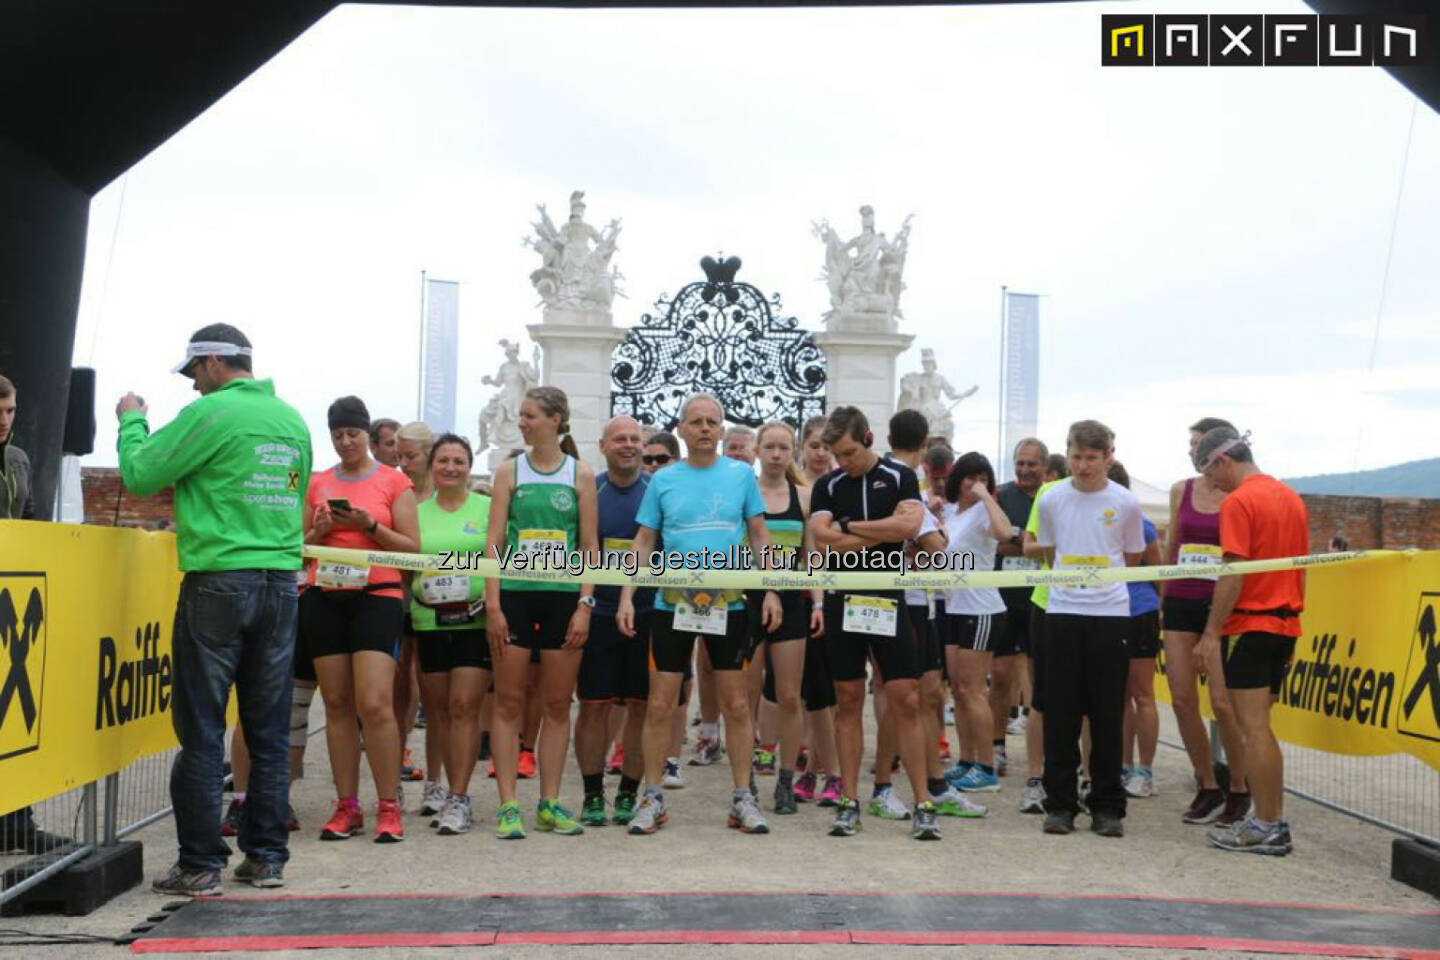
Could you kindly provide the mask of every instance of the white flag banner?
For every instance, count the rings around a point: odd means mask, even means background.
[[[1011,479],[1013,472],[1012,455],[1016,442],[1028,436],[1033,436],[1038,429],[1039,337],[1038,295],[1006,293],[1003,334],[1004,354],[1002,362],[1001,417],[1003,440],[997,472],[1004,479]]]
[[[425,298],[421,397],[421,419],[437,434],[454,431],[457,404],[458,356],[458,283],[427,278],[425,282]]]

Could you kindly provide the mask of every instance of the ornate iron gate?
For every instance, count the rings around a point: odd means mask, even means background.
[[[779,294],[767,299],[755,286],[734,280],[742,261],[734,256],[719,262],[708,256],[700,260],[707,279],[687,284],[673,299],[657,298],[654,314],[646,313],[615,351],[612,373],[611,415],[630,414],[642,424],[674,429],[684,400],[696,392],[710,392],[721,400],[727,421],[757,427],[770,420],[782,420],[798,428],[806,418],[823,414],[827,361],[809,331],[800,328],[796,317],[782,317]]]

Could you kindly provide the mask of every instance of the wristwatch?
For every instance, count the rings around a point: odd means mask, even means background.
[[[837,521],[843,534],[849,535],[850,533],[849,525],[850,521],[849,518],[841,518]]]
[[[578,599],[578,605],[582,605],[592,609],[593,610],[596,606],[596,600],[594,596],[583,596]]]
[[[372,523],[367,530],[367,534],[373,536],[377,532],[378,526],[378,520],[372,519]]]

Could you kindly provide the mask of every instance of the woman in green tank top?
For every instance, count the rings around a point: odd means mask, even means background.
[[[525,837],[515,793],[520,732],[532,651],[539,655],[538,693],[543,716],[538,749],[541,794],[535,828],[570,835],[584,830],[558,799],[561,779],[570,740],[571,703],[594,602],[592,584],[579,584],[565,571],[581,553],[589,566],[598,564],[597,504],[594,471],[580,460],[569,430],[568,397],[556,387],[538,387],[528,391],[520,409],[519,428],[530,450],[502,464],[495,472],[486,553],[507,567],[552,571],[552,580],[523,580],[503,577],[486,579],[486,630],[495,670],[495,698],[491,740],[500,804],[496,835],[505,840]]]
[[[487,539],[491,498],[468,490],[473,455],[467,440],[451,433],[436,438],[427,460],[435,494],[418,505],[421,553],[441,556],[443,568],[417,575],[411,583],[411,610],[427,712],[427,742],[433,731],[449,785],[448,794],[438,781],[439,758],[426,757],[431,777],[426,783],[421,813],[436,817],[432,823],[442,836],[467,833],[473,821],[468,785],[476,763],[480,737],[480,705],[491,683],[491,656],[485,633],[485,617],[477,608],[484,597],[485,579],[469,574]]]

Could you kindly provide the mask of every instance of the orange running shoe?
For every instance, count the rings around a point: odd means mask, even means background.
[[[493,758],[489,760],[488,771],[488,778],[493,779],[496,777],[496,768],[494,759]]]
[[[623,767],[623,746],[617,743],[607,765],[606,773],[610,775],[618,775],[622,773]]]
[[[378,806],[374,843],[391,843],[403,841],[404,833],[401,805],[397,800],[380,800]]]
[[[425,776],[424,771],[413,764],[412,757],[412,752],[410,748],[406,748],[403,752],[401,776],[401,780],[416,782],[424,780]]]
[[[951,758],[951,748],[945,736],[941,735],[939,742],[939,751],[938,755],[939,759],[945,760]]]
[[[537,772],[537,761],[533,750],[523,749],[519,752],[517,767],[517,778],[522,779],[530,779],[535,777]]]
[[[336,801],[335,811],[322,828],[320,835],[320,840],[343,840],[363,831],[364,827],[363,813],[355,799],[340,799]]]

